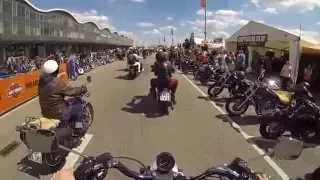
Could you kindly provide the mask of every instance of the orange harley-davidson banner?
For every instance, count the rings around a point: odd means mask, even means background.
[[[40,71],[37,71],[20,75],[19,75],[6,79],[0,80],[0,114],[2,114],[7,111],[25,102],[38,95],[38,88],[39,78],[41,73]],[[65,82],[69,81],[68,80],[67,72],[67,68],[66,64],[62,64],[61,66],[60,64],[60,72],[59,77]]]

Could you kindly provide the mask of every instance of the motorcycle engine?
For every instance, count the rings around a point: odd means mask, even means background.
[[[278,103],[276,103],[271,100],[269,100],[265,98],[260,96],[259,98],[258,96],[258,102],[257,106],[258,106],[257,108],[259,112],[257,112],[263,116],[269,116],[274,114],[276,109],[276,104]]]

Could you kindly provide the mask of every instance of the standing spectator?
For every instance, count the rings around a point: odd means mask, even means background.
[[[68,71],[69,79],[74,80],[76,80],[77,76],[76,71],[76,66],[75,61],[76,63],[76,58],[75,53],[71,53],[70,57],[69,55],[68,64]]]
[[[310,63],[304,70],[304,81],[305,81],[309,83],[311,82],[312,73],[313,69]]]
[[[291,67],[288,60],[287,62],[286,60],[286,64],[283,67],[280,73],[280,77],[282,81],[282,89],[286,89],[288,86],[290,82],[291,84]]]
[[[237,54],[236,66],[236,70],[241,71],[245,71],[246,63],[246,57],[243,51],[244,50],[240,50],[238,56]]]
[[[235,64],[234,64],[236,60],[235,54],[232,52],[230,52],[229,55],[226,60],[227,62],[228,69],[231,71],[235,71]]]

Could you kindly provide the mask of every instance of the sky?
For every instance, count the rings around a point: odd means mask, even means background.
[[[204,38],[204,10],[200,5],[201,0],[32,0],[32,4],[41,9],[61,8],[70,11],[76,18],[80,22],[93,21],[101,28],[109,28],[112,32],[116,31],[120,34],[133,38],[137,44],[156,45],[159,43],[164,44],[164,38],[167,44],[171,44],[171,29],[175,30],[173,37],[175,43],[182,42],[185,38],[189,38],[191,32],[194,32],[196,38]],[[252,20],[285,30],[294,34],[300,34],[300,23],[301,25],[301,34],[309,39],[320,43],[320,0],[207,0],[207,39],[211,40],[214,38],[222,37],[225,39],[231,35],[240,28]]]

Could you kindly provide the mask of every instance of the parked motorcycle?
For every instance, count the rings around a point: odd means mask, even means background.
[[[82,126],[83,128],[81,132],[75,131],[78,122],[71,121],[63,122],[57,119],[39,118],[31,117],[27,117],[25,123],[21,125],[16,127],[16,131],[20,132],[20,138],[27,147],[29,149],[28,160],[40,164],[45,164],[51,167],[56,167],[60,165],[65,159],[67,155],[65,151],[57,150],[52,150],[51,148],[43,149],[42,148],[43,139],[37,137],[37,132],[42,130],[47,131],[54,131],[58,134],[63,135],[63,138],[59,138],[59,143],[71,149],[78,145],[81,139],[86,133],[93,122],[94,116],[94,112],[93,107],[90,103],[86,101],[81,97],[76,97],[72,102],[76,101],[81,102],[82,106],[82,111],[84,119],[82,121]],[[91,78],[89,75],[87,78],[87,83],[91,83]],[[90,93],[88,93],[83,96],[90,96]],[[35,150],[35,149],[40,147],[40,150]]]
[[[40,151],[44,149],[51,149],[55,150],[62,149],[66,151],[72,152],[84,158],[84,159],[76,168],[74,172],[74,176],[76,180],[103,180],[107,175],[109,169],[117,169],[126,176],[133,179],[146,180],[154,179],[191,180],[202,180],[214,178],[223,179],[252,180],[257,180],[257,173],[256,173],[248,167],[248,163],[257,159],[263,158],[265,156],[269,156],[285,160],[295,160],[300,156],[303,148],[303,142],[292,138],[281,138],[276,144],[272,150],[264,154],[246,161],[238,157],[231,161],[231,163],[212,167],[198,175],[189,177],[183,174],[181,169],[179,169],[173,155],[168,152],[163,152],[158,154],[151,166],[146,166],[138,160],[129,157],[117,156],[113,156],[109,153],[104,153],[96,157],[89,157],[78,152],[72,150],[62,145],[56,140],[62,136],[56,135],[54,131],[43,130],[39,130],[37,134],[39,139],[43,139],[44,142],[42,148],[36,147],[36,150]],[[132,170],[116,159],[125,159],[133,161],[139,164],[141,167],[139,172]]]
[[[266,85],[267,84],[262,83],[264,76],[265,71],[262,71],[257,81],[253,84],[251,86],[247,91],[242,94],[238,93],[231,98],[227,100],[225,106],[226,110],[230,115],[237,116],[242,114],[246,112],[250,105],[253,105],[258,116],[265,116],[267,115],[272,116],[277,108],[281,109],[285,107],[290,103],[291,99],[291,94],[283,92],[284,91],[273,90]]]
[[[233,96],[235,92],[239,92],[239,86],[240,82],[244,79],[245,76],[239,72],[227,72],[222,75],[220,79],[209,86],[207,91],[209,96],[211,97],[215,97],[220,94],[221,94],[224,88],[226,88],[229,90],[229,94],[231,98]]]
[[[75,63],[76,65],[76,71],[79,75],[83,75],[85,72],[83,68],[81,67],[79,59],[77,59]]]
[[[304,140],[306,142],[311,142],[320,138],[320,112],[318,108],[314,102],[314,99],[312,95],[307,89],[302,87],[298,85],[295,89],[295,91],[291,98],[293,99],[290,103],[286,108],[277,110],[273,117],[263,117],[260,126],[259,130],[262,137],[269,139],[275,139],[279,137],[286,131],[290,131],[291,134],[297,138]]]

